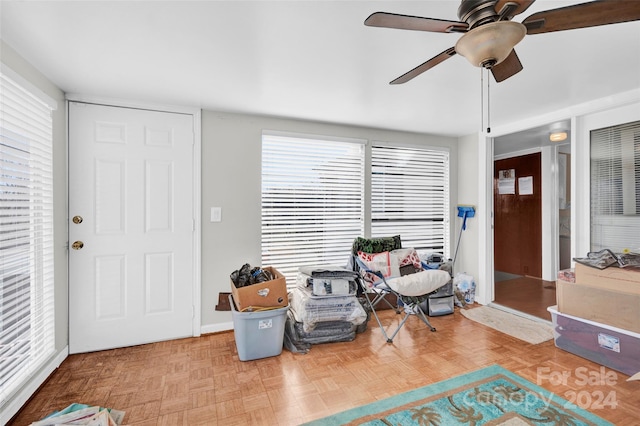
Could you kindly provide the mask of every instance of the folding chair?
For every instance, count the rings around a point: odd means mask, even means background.
[[[392,310],[399,314],[398,303],[397,297],[395,306],[388,300],[387,295],[394,295],[390,291],[382,286],[374,286],[370,281],[365,279],[367,273],[376,273],[368,269],[367,265],[358,257],[358,252],[371,253],[381,253],[387,251],[391,251],[402,248],[401,238],[400,235],[390,237],[372,238],[367,238],[357,237],[354,241],[352,247],[352,256],[351,261],[353,270],[358,273],[361,291],[358,293],[363,293],[372,308],[383,302]]]
[[[414,249],[402,249],[400,236],[368,239],[358,238],[353,242],[352,253],[354,270],[359,272],[359,282],[363,291],[367,305],[373,314],[388,343],[392,343],[394,338],[411,315],[415,315],[423,321],[432,332],[437,330],[431,325],[420,304],[427,299],[428,295],[436,291],[451,280],[449,272],[437,269],[426,269]],[[389,335],[386,328],[382,324],[376,311],[376,307],[382,300],[398,313],[402,313],[398,307],[402,305],[403,317],[395,330]],[[391,294],[396,298],[398,306],[393,306],[385,296]],[[366,297],[374,293],[373,298]]]

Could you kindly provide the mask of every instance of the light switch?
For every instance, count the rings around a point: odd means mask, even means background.
[[[211,207],[211,212],[210,221],[213,222],[221,222],[221,207]]]

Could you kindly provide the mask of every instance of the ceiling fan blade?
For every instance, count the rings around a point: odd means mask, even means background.
[[[516,50],[512,50],[509,56],[503,61],[496,65],[491,68],[491,71],[495,79],[498,83],[503,81],[507,79],[521,71],[523,67],[515,51]]]
[[[364,22],[365,25],[369,26],[421,31],[438,32],[466,32],[468,28],[468,24],[464,22],[453,21],[404,15],[382,12],[375,12],[368,17]]]
[[[528,17],[522,22],[527,28],[527,34],[535,34],[575,29],[633,21],[640,20],[640,1],[632,0],[608,0],[606,1],[594,1],[536,13]]]
[[[495,5],[495,9],[496,13],[504,19],[506,18],[507,20],[523,12],[528,9],[535,0],[498,0]]]
[[[401,84],[405,83],[432,68],[440,63],[456,54],[455,48],[452,47],[448,49],[430,59],[406,73],[390,82],[389,84]]]

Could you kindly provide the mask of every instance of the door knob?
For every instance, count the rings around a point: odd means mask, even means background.
[[[84,244],[82,241],[76,241],[72,243],[72,248],[75,250],[79,250],[83,248]]]
[[[74,224],[79,224],[83,222],[83,218],[81,216],[77,215],[73,217],[72,220]]]

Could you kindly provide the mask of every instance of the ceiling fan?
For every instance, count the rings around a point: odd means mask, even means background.
[[[490,69],[496,81],[501,82],[521,71],[523,67],[514,49],[515,45],[528,35],[605,25],[640,20],[640,0],[599,0],[535,13],[525,19],[520,23],[511,21],[512,18],[528,9],[535,0],[462,0],[457,12],[459,21],[446,20],[381,12],[372,13],[364,22],[367,26],[445,33],[464,33],[458,40],[454,47],[449,48],[406,73],[390,82],[390,84],[403,84],[458,53],[466,58],[475,66]]]

